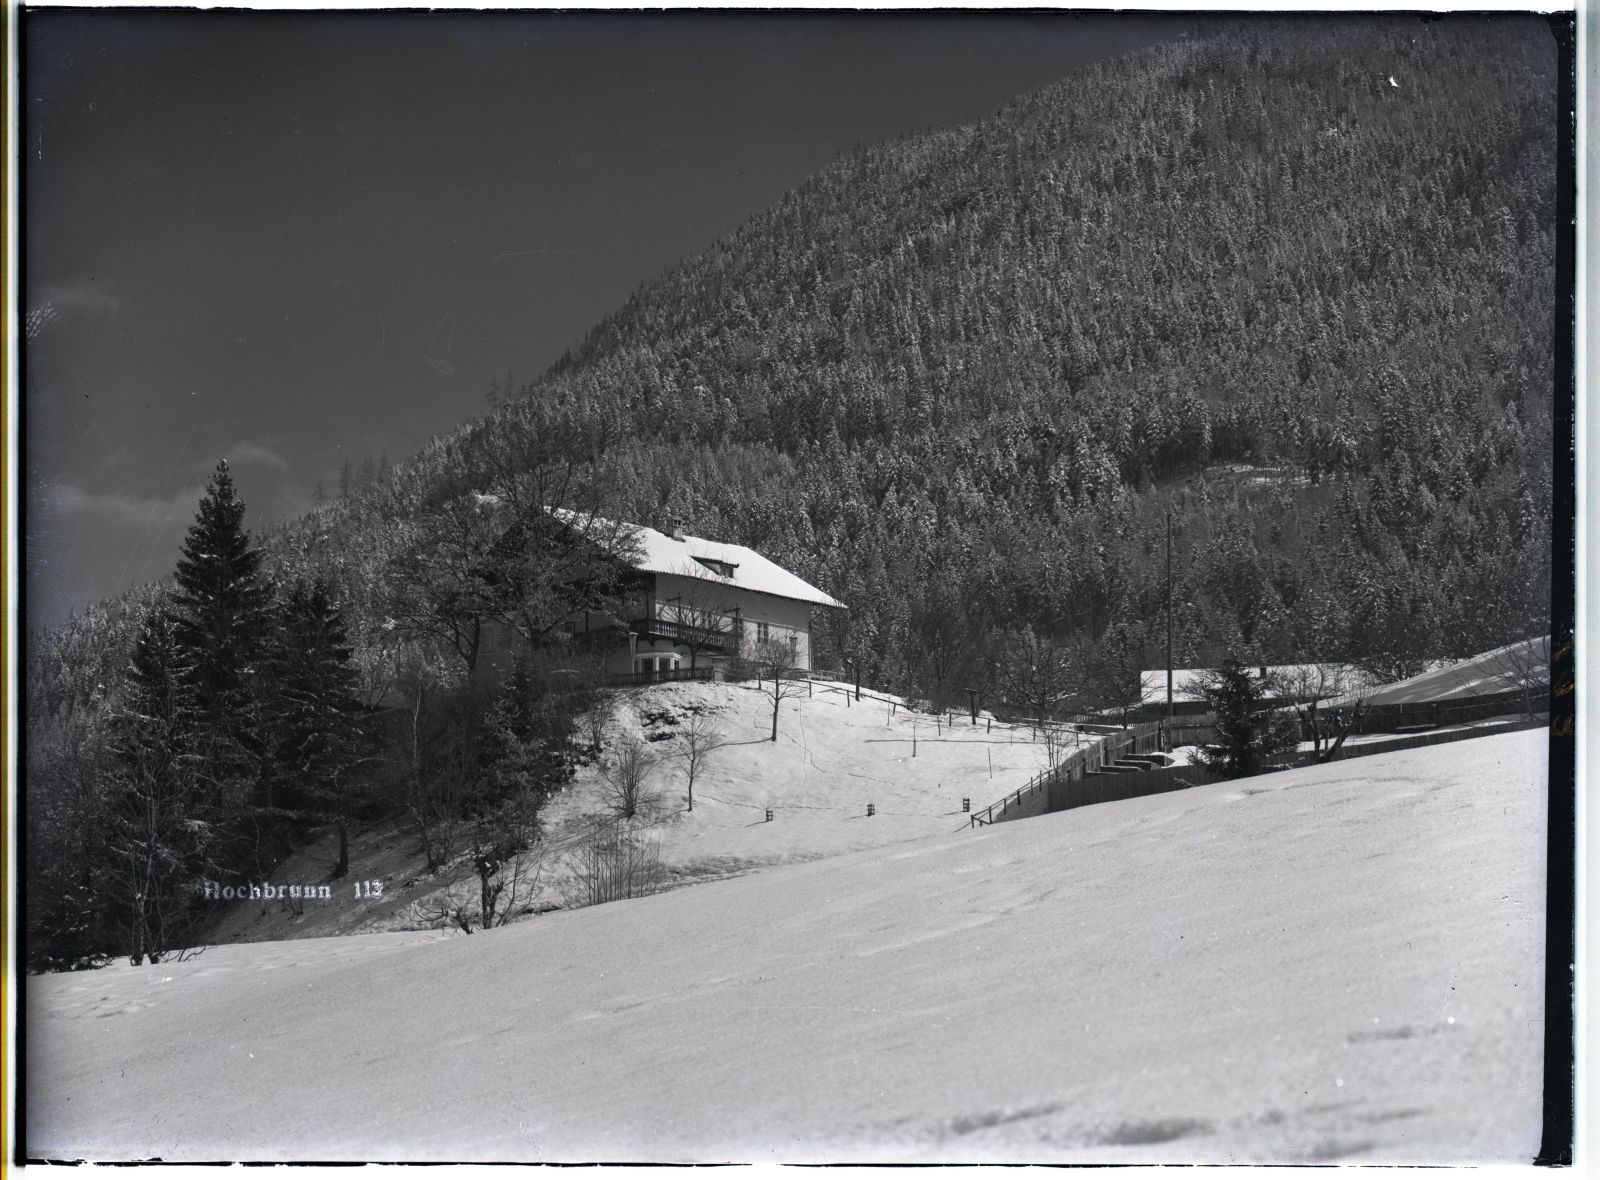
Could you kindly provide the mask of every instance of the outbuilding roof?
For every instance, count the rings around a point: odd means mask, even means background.
[[[1546,635],[1516,642],[1382,687],[1364,696],[1369,705],[1399,705],[1465,699],[1549,684],[1550,636]],[[1336,703],[1349,703],[1356,699],[1353,695]]]
[[[1376,682],[1371,676],[1352,666],[1339,664],[1303,664],[1299,665],[1270,665],[1265,668],[1266,676],[1281,685],[1290,685],[1305,689],[1321,689],[1325,692],[1367,689]],[[1215,673],[1215,669],[1176,669],[1173,673],[1173,693],[1175,702],[1204,700],[1203,690]],[[1166,699],[1166,669],[1142,670],[1140,676],[1142,702],[1146,704],[1164,704]],[[1253,680],[1261,676],[1262,667],[1251,665],[1244,669]]]

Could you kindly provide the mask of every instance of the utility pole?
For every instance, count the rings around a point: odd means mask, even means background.
[[[1172,724],[1174,712],[1173,673],[1173,593],[1172,570],[1172,534],[1171,511],[1169,507],[1166,514],[1166,545],[1167,583],[1166,606],[1167,622],[1166,665],[1167,671],[1166,682],[1167,718],[1169,730]]]

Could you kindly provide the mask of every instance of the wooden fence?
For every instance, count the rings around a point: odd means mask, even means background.
[[[1065,757],[1053,767],[1043,771],[1022,787],[981,811],[970,815],[968,827],[978,826],[1044,813],[1040,806],[1054,784],[1082,781],[1094,772],[1127,755],[1147,753],[1158,747],[1160,726],[1155,723],[1146,723],[1111,733]]]
[[[1370,706],[1353,731],[1360,733],[1392,732],[1421,725],[1442,726],[1462,724],[1528,711],[1547,714],[1549,706],[1548,686],[1530,690],[1515,689],[1469,698],[1424,702]]]
[[[1101,803],[1141,797],[1229,780],[1229,776],[1194,764],[1146,771],[1053,782],[1047,788],[1043,814]],[[1542,727],[1548,724],[1547,720],[1535,718],[1459,730],[1417,735],[1342,747],[1336,761]],[[1304,752],[1283,759],[1274,766],[1286,769],[1315,764],[1315,752]]]
[[[693,668],[674,668],[607,675],[602,682],[607,687],[626,687],[648,685],[657,683],[681,681],[708,681],[713,679],[715,670],[709,666]]]

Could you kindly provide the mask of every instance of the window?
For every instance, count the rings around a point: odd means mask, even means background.
[[[732,578],[737,568],[735,564],[715,559],[700,557],[695,557],[696,562],[710,571],[720,576]]]
[[[756,640],[758,644],[766,644],[769,640],[769,626],[767,622],[756,622]]]

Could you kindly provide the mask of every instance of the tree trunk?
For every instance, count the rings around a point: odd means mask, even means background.
[[[1331,743],[1325,752],[1319,752],[1316,756],[1317,763],[1324,764],[1332,760],[1337,754],[1349,733],[1354,729],[1363,717],[1365,712],[1365,702],[1359,702],[1348,721],[1340,725],[1336,739]]]
[[[487,862],[480,860],[479,867],[480,889],[480,929],[488,929],[493,923],[493,908],[495,900],[491,892],[491,879],[492,871]]]
[[[349,869],[349,856],[348,829],[346,823],[342,817],[338,824],[339,855],[331,879],[338,880],[347,876]]]

